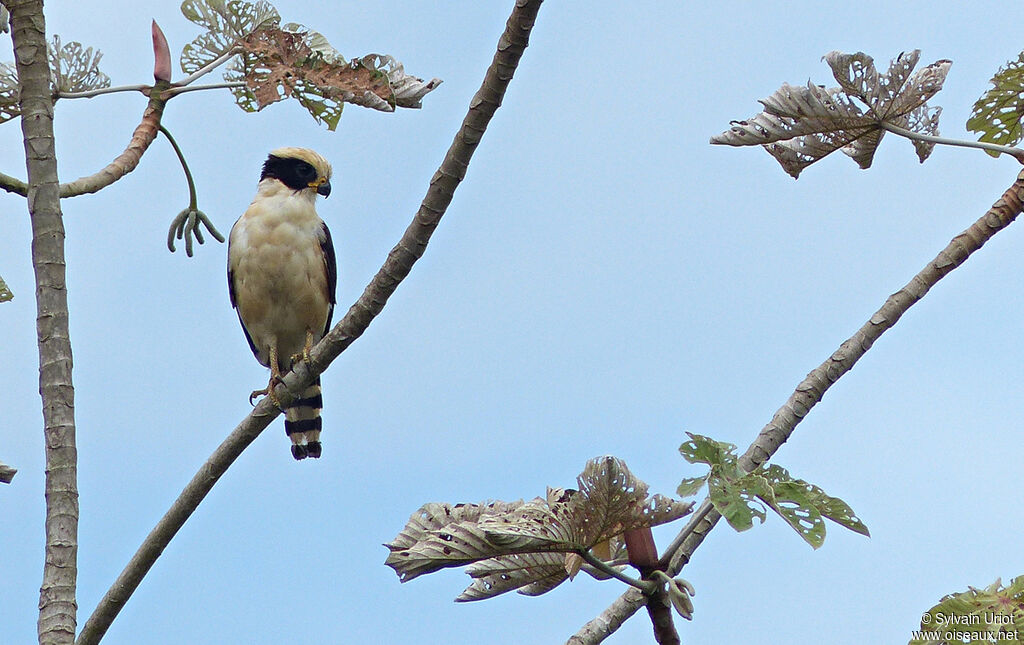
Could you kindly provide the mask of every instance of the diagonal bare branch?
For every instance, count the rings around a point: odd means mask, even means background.
[[[464,175],[473,154],[491,118],[499,106],[524,51],[542,0],[518,0],[499,41],[497,51],[480,88],[471,101],[469,110],[439,169],[432,178],[426,195],[410,226],[358,300],[324,339],[311,351],[311,361],[300,363],[274,392],[284,405],[292,401],[290,391],[300,392],[358,337],[363,333],[422,254]],[[219,478],[242,452],[280,412],[266,396],[212,454],[151,532],[93,612],[76,641],[77,645],[93,645],[99,641],[160,554]]]
[[[799,384],[784,405],[780,408],[740,459],[740,466],[748,472],[767,461],[781,446],[829,388],[853,367],[856,363],[886,331],[894,326],[905,312],[923,297],[940,280],[962,264],[996,234],[1011,224],[1024,208],[1024,171],[1020,171],[1014,182],[984,215],[950,242],[937,256],[902,288],[888,298],[881,308],[851,337]],[[593,645],[603,641],[644,604],[643,596],[634,590],[629,590],[616,599],[604,612],[589,622],[567,641],[568,645]],[[669,561],[668,574],[675,577],[688,562],[694,552],[722,516],[705,501],[680,534],[688,537],[673,544],[679,548],[676,553],[666,553],[661,562]]]

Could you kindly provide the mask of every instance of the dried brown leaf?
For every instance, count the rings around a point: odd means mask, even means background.
[[[462,602],[486,599],[506,592],[536,585],[546,586],[545,591],[555,587],[568,578],[564,567],[565,555],[558,553],[530,553],[495,557],[474,563],[466,568],[466,572],[475,580],[456,598],[456,602]]]
[[[347,61],[322,34],[295,23],[281,24],[279,15],[272,5],[262,0],[254,4],[238,0],[186,0],[181,9],[188,19],[208,29],[185,48],[182,55],[182,67],[188,73],[193,73],[228,52],[237,51],[239,56],[224,74],[225,81],[243,85],[232,89],[239,107],[252,113],[285,98],[295,98],[317,120],[333,131],[337,126],[345,102],[390,112],[398,107],[419,108],[422,97],[441,84],[439,78],[427,81],[406,74],[402,65],[392,57],[373,54]]]
[[[762,102],[764,111],[748,120],[733,122],[730,129],[712,138],[710,143],[739,146],[748,145],[763,145],[791,176],[797,177],[804,168],[839,149],[855,160],[862,169],[870,167],[875,152],[884,134],[883,123],[925,134],[936,134],[939,110],[927,108],[926,101],[940,90],[952,62],[942,59],[912,74],[921,52],[915,51],[898,55],[885,74],[878,74],[871,57],[861,52],[849,54],[832,51],[824,57],[841,87],[829,89],[809,83],[806,87],[785,85]],[[919,157],[922,161],[930,154],[933,145],[914,141]]]
[[[624,531],[669,522],[691,512],[693,504],[680,502],[658,495],[647,497],[647,485],[632,475],[621,460],[611,457],[590,460],[577,481],[580,490],[549,488],[545,499],[537,498],[528,502],[494,502],[482,505],[427,504],[411,517],[405,528],[387,547],[391,551],[386,560],[403,582],[443,568],[474,563],[468,570],[470,574],[481,579],[460,596],[460,600],[474,600],[517,589],[526,594],[541,594],[578,571],[583,561],[576,555],[567,559],[565,554],[577,554],[600,544],[608,554],[619,551],[619,537]]]

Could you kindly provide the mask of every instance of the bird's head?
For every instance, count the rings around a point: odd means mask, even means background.
[[[332,170],[329,162],[317,153],[309,149],[294,147],[284,147],[272,150],[263,166],[260,179],[274,178],[295,191],[310,189],[327,198],[331,191],[330,181]]]

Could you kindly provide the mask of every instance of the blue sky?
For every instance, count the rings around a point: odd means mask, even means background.
[[[963,138],[969,110],[999,66],[1019,53],[1022,41],[1007,26],[1024,18],[1016,5],[988,11],[958,3],[544,3],[524,60],[427,252],[369,330],[324,374],[324,459],[294,463],[279,419],[241,456],[167,549],[105,637],[107,643],[561,643],[623,591],[620,584],[581,578],[537,599],[512,594],[480,603],[452,604],[470,578],[453,569],[400,585],[382,548],[423,502],[532,498],[550,486],[570,486],[589,457],[616,454],[656,492],[672,493],[681,478],[701,473],[677,455],[687,430],[746,446],[804,377],[1002,193],[1020,170],[1012,159],[941,147],[921,166],[909,142],[887,136],[868,172],[836,154],[792,179],[762,150],[708,146],[708,138],[758,111],[757,102],[783,83],[832,82],[821,56],[831,50],[868,52],[882,68],[900,51],[921,48],[922,65],[945,57],[954,61],[944,89],[929,103],[942,106],[941,133]],[[831,390],[777,455],[776,462],[851,504],[873,533],[869,540],[830,524],[825,546],[814,552],[776,517],[744,534],[718,526],[683,573],[697,588],[695,621],[679,625],[684,642],[818,643],[907,642],[922,613],[945,594],[1024,573],[1018,494],[1024,484],[1021,468],[1023,235],[1017,223],[937,286]],[[248,411],[247,394],[266,383],[227,300],[224,245],[207,243],[189,259],[164,247],[168,222],[187,202],[186,187],[169,145],[157,140],[135,172],[99,194],[65,201],[81,499],[79,609],[83,620],[199,465]],[[164,121],[185,150],[197,179],[201,207],[225,234],[251,199],[265,153],[281,145],[312,146],[335,164],[334,192],[318,209],[331,228],[338,254],[340,312],[356,299],[405,229],[489,64],[512,2],[277,3],[283,18],[316,28],[346,56],[392,53],[411,74],[445,80],[419,110],[385,114],[348,106],[335,134],[317,125],[295,104],[277,104],[254,116],[240,111],[226,92],[192,93],[170,102]],[[42,563],[43,471],[29,227],[22,198],[0,194],[0,272],[16,296],[0,308],[1,460],[20,469],[12,485],[0,488],[0,641],[33,642]],[[107,2],[49,7],[48,31],[104,50],[102,68],[117,86],[151,79],[149,21],[156,17],[176,53],[199,32],[171,3]],[[93,172],[121,151],[146,104],[138,94],[59,102],[56,111],[60,173],[64,181]],[[0,170],[24,177],[19,126],[0,126]],[[652,643],[649,621],[640,614],[607,642]],[[668,526],[655,532],[662,547],[676,532]]]

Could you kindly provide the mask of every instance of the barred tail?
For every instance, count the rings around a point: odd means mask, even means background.
[[[320,436],[322,425],[321,413],[322,405],[322,396],[319,376],[315,381],[304,390],[300,398],[293,401],[285,411],[285,429],[286,433],[292,441],[291,449],[293,457],[298,461],[307,457],[320,458],[322,451]]]

